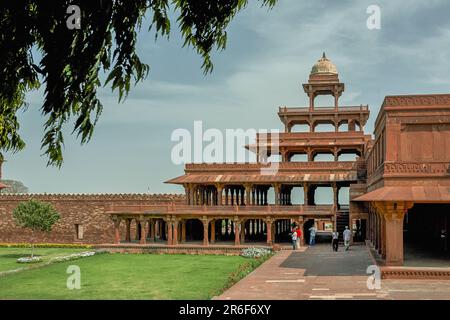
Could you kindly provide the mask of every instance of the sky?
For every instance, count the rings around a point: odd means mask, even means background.
[[[191,48],[182,48],[182,41],[174,22],[170,39],[159,38],[156,43],[153,34],[147,32],[147,24],[139,34],[138,51],[142,61],[150,65],[150,73],[146,80],[133,89],[124,103],[118,103],[117,94],[104,87],[98,93],[105,108],[91,141],[82,147],[75,136],[70,136],[71,128],[67,127],[64,153],[65,161],[61,168],[47,167],[47,159],[40,148],[44,120],[39,111],[43,100],[43,90],[27,94],[28,109],[19,115],[21,126],[20,132],[27,145],[25,150],[14,154],[6,153],[2,178],[20,180],[34,193],[182,193],[184,188],[163,182],[183,174],[183,165],[175,165],[171,159],[171,151],[176,142],[171,141],[171,133],[177,128],[193,129],[194,121],[201,120],[204,128],[231,129],[284,129],[276,113],[279,106],[297,107],[308,105],[308,99],[300,86],[307,81],[312,66],[325,52],[338,68],[340,80],[345,83],[346,89],[340,100],[341,105],[369,105],[371,115],[365,129],[367,133],[372,133],[375,119],[385,96],[399,94],[449,93],[450,55],[450,2],[446,0],[377,1],[351,0],[332,1],[280,0],[271,11],[254,1],[235,17],[228,29],[228,44],[226,50],[213,54],[214,70],[212,74],[204,75],[201,69],[201,59]],[[377,4],[381,10],[381,30],[369,30],[366,25],[368,6]]]

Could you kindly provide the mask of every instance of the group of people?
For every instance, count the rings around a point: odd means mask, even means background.
[[[349,226],[345,226],[345,230],[343,231],[343,235],[345,251],[347,251],[349,250],[350,242],[352,234],[351,230],[347,227]],[[333,251],[337,252],[339,247],[339,232],[337,231],[333,231],[332,234],[332,243]]]
[[[300,241],[302,234],[301,230],[297,225],[292,228],[291,236],[292,240],[293,250],[296,250],[300,245]],[[348,226],[345,226],[345,230],[343,231],[344,245],[346,251],[350,250],[349,249],[352,233]],[[339,247],[339,232],[333,230],[332,235],[332,243],[333,251],[337,252]],[[309,238],[309,245],[311,246],[315,245],[316,229],[314,225],[308,229],[310,237]]]

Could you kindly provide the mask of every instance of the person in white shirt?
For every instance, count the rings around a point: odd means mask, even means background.
[[[350,241],[352,234],[351,230],[349,230],[348,226],[345,226],[345,230],[343,232],[344,242],[345,250],[348,251],[349,249]]]
[[[339,237],[339,232],[335,231],[333,232],[332,233],[332,243],[333,251],[337,252],[338,251]]]
[[[315,226],[311,226],[313,227],[309,228],[310,236],[309,244],[310,246],[315,245],[315,242],[316,230]]]
[[[294,250],[296,250],[297,244],[297,233],[295,229],[294,229],[292,233],[291,234],[293,249]]]

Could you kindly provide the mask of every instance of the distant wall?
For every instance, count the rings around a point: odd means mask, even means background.
[[[111,204],[120,205],[142,205],[161,204],[173,202],[176,203],[184,203],[184,195],[164,194],[100,194],[98,195],[92,194],[0,194],[0,243],[30,242],[31,231],[17,226],[12,216],[13,209],[21,202],[34,199],[51,203],[60,215],[60,219],[54,226],[51,233],[35,235],[38,242],[45,243],[66,243],[97,244],[112,243],[114,238],[114,233],[113,222],[110,217],[106,212]],[[82,239],[77,239],[76,225],[81,226],[83,235]],[[121,229],[121,233],[126,231]]]

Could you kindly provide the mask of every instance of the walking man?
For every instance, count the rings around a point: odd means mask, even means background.
[[[349,230],[348,226],[345,226],[345,230],[343,232],[344,241],[345,251],[348,251],[349,249],[350,241],[352,233],[351,230]]]
[[[310,238],[309,245],[311,246],[315,245],[315,243],[316,229],[314,225],[310,228],[309,229],[310,234]]]
[[[332,233],[332,243],[333,251],[337,252],[338,251],[339,239],[339,232],[335,231],[333,232]]]

